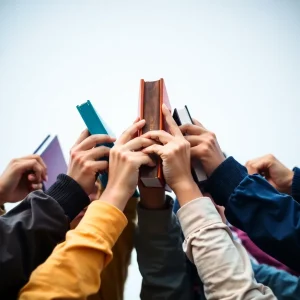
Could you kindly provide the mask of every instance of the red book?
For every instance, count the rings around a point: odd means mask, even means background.
[[[163,78],[159,80],[150,82],[146,82],[142,79],[140,83],[139,115],[141,119],[145,119],[146,123],[142,130],[139,132],[139,136],[149,131],[154,130],[163,130],[168,131],[167,125],[164,117],[162,111],[162,105],[164,102],[171,112],[171,107],[169,101],[168,95],[166,89]],[[140,170],[140,179],[143,184],[147,187],[165,187],[165,181],[163,177],[162,166],[162,162],[160,158],[153,154],[153,158],[156,163],[155,167],[142,166]]]

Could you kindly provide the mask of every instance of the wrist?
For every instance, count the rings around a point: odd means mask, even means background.
[[[199,188],[196,183],[192,180],[190,180],[185,182],[183,181],[176,186],[173,190],[176,195],[176,196],[181,207],[191,201],[197,198],[203,197],[203,196]]]
[[[103,201],[108,203],[116,207],[120,210],[123,211],[129,199],[128,193],[124,192],[121,190],[117,188],[106,188],[102,194],[99,200],[99,201]]]

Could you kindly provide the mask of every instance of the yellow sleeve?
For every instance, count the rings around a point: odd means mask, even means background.
[[[19,300],[80,299],[85,299],[90,295],[94,294],[100,289],[100,274],[104,267],[109,263],[112,258],[112,248],[123,230],[127,224],[127,220],[123,213],[115,207],[107,203],[99,201],[95,201],[90,204],[85,215],[76,229],[68,231],[65,242],[58,245],[54,250],[50,257],[31,274],[29,282],[23,287],[19,294]]]
[[[102,300],[123,300],[124,288],[127,276],[128,271],[128,267],[130,263],[131,253],[133,248],[134,240],[134,235],[136,224],[136,209],[138,198],[131,198],[128,202],[124,210],[124,213],[128,220],[128,223],[126,227],[123,231],[118,240],[114,246],[112,250],[113,254],[113,259],[107,267],[106,267],[101,275],[102,286],[101,287],[98,294],[91,297],[87,300],[93,300],[97,299]]]

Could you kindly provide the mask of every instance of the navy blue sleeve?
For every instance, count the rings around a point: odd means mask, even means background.
[[[294,171],[294,175],[292,185],[292,196],[296,201],[300,203],[300,169],[296,167],[292,170]]]
[[[280,193],[269,184],[264,178],[259,175],[248,175],[246,169],[231,157],[227,159],[217,168],[209,179],[208,185],[208,189],[214,200],[217,204],[225,206],[225,214],[229,222],[235,226],[246,232],[254,243],[267,253],[291,268],[296,271],[300,272],[300,205],[291,196]]]

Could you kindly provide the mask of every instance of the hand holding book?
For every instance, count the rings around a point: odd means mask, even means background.
[[[167,183],[177,196],[180,203],[182,205],[189,201],[201,196],[201,193],[198,187],[194,181],[191,173],[190,160],[190,145],[185,139],[167,107],[163,104],[162,111],[169,129],[170,133],[162,130],[157,130],[149,131],[142,136],[157,141],[158,139],[161,145],[155,144],[148,147],[141,151],[147,154],[157,154],[162,160],[163,171],[164,177]]]
[[[108,162],[104,160],[98,161],[97,159],[104,157],[108,157],[110,149],[109,147],[103,146],[95,147],[96,145],[101,144],[111,143],[115,141],[115,139],[106,135],[97,134],[90,136],[88,130],[84,130],[73,147],[70,152],[70,160],[67,175],[73,178],[83,189],[88,195],[92,192],[94,187],[95,181],[95,177],[98,172],[102,172],[106,170],[108,166]]]
[[[155,166],[155,165],[151,158],[140,150],[143,148],[150,146],[156,142],[144,137],[135,137],[137,133],[145,124],[145,120],[137,121],[126,130],[115,143],[114,147],[110,150],[109,165],[109,176],[107,186],[100,200],[106,201],[112,204],[122,210],[125,208],[127,202],[134,192],[138,183],[139,169],[141,165]]]
[[[195,125],[187,124],[180,126],[181,133],[188,134],[184,138],[190,143],[191,149],[191,157],[196,158],[200,160],[207,175],[210,176],[213,172],[225,159],[224,155],[220,147],[216,138],[215,134],[209,131],[198,121],[193,119]]]

